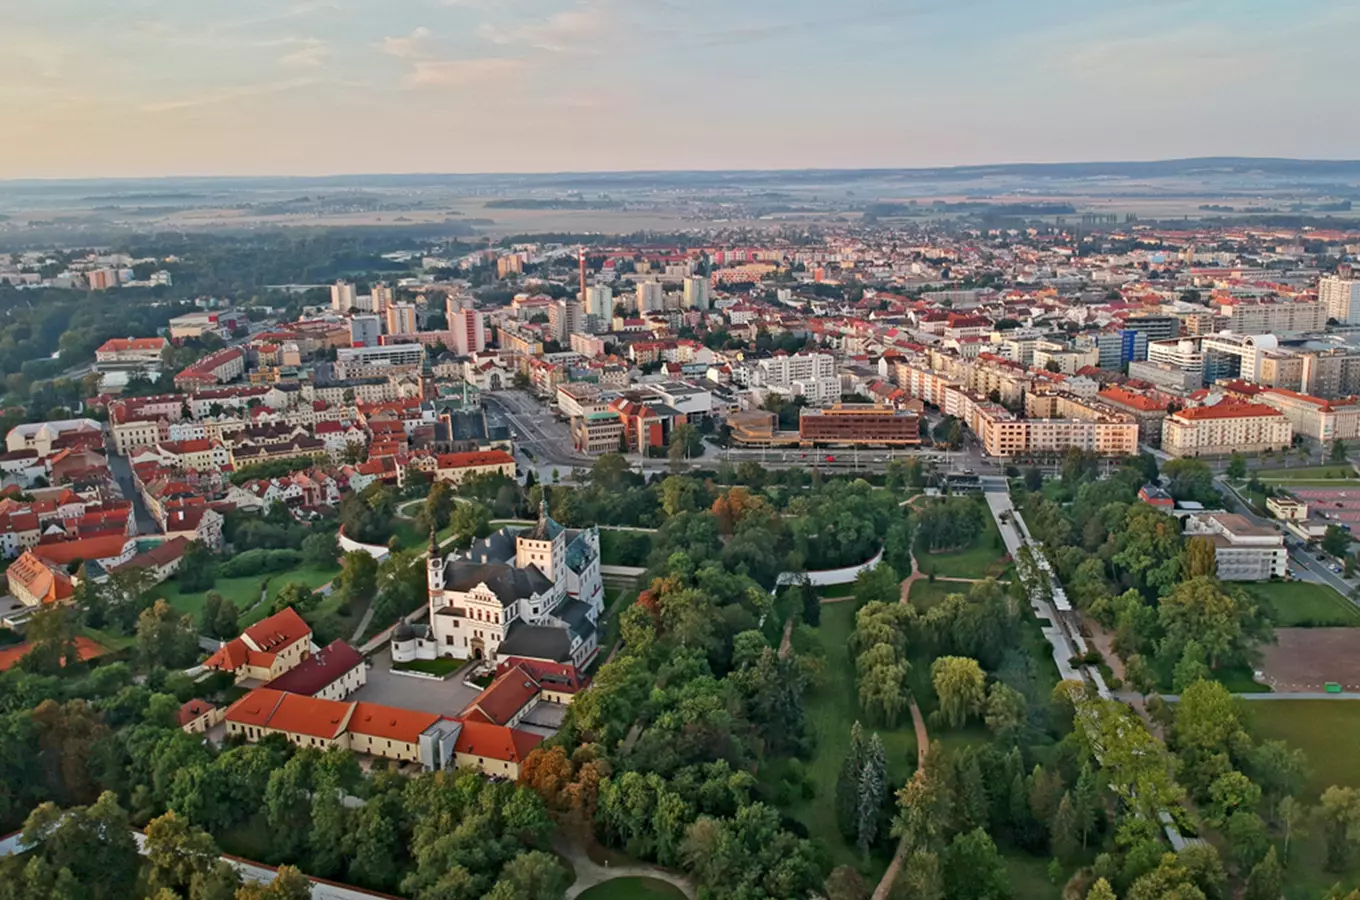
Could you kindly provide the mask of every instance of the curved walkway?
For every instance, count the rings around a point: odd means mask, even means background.
[[[899,875],[909,851],[905,835],[901,840],[890,864],[872,895],[872,900],[887,900]],[[913,697],[910,703],[910,709],[916,738],[918,753],[918,772],[924,767],[929,751],[929,738],[924,718],[918,705]]]
[[[687,878],[658,867],[646,864],[637,864],[618,866],[602,866],[594,862],[577,842],[564,837],[560,835],[554,841],[554,849],[570,863],[574,870],[576,879],[566,892],[566,900],[573,900],[587,890],[597,885],[614,879],[631,877],[650,878],[666,882],[680,890],[691,900],[697,895],[693,883]]]

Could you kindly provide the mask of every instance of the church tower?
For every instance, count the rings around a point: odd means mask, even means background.
[[[427,574],[428,588],[432,601],[434,593],[444,591],[444,572],[445,560],[441,554],[434,528],[431,529],[427,560]]]

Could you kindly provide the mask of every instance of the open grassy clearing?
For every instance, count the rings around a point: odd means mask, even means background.
[[[1297,581],[1284,582],[1272,582],[1248,585],[1248,590],[1257,596],[1274,611],[1277,625],[1283,627],[1350,627],[1360,625],[1360,609],[1328,585]]]
[[[990,576],[1001,577],[1006,569],[1004,545],[994,520],[990,516],[985,519],[985,525],[969,547],[941,553],[918,553],[917,559],[922,571],[928,574],[933,573],[938,576],[966,578],[984,578]]]
[[[1260,480],[1269,481],[1296,479],[1324,480],[1345,479],[1353,479],[1357,477],[1354,467],[1348,464],[1334,464],[1330,465],[1299,466],[1256,470],[1255,474]]]
[[[641,877],[625,877],[604,882],[586,890],[579,895],[580,900],[682,900],[686,896],[684,892],[666,882],[657,879]]]

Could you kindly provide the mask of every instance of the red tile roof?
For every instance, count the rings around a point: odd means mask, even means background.
[[[337,639],[290,670],[269,682],[263,687],[310,696],[315,695],[359,666],[363,664],[363,656],[342,639]]]
[[[379,738],[407,743],[417,743],[420,734],[441,718],[438,714],[422,712],[358,701],[348,727],[351,732]]]
[[[310,636],[313,630],[292,607],[287,607],[281,611],[257,622],[245,630],[244,634],[261,650],[276,650],[289,646],[298,640]]]
[[[1282,413],[1271,407],[1259,404],[1225,402],[1210,406],[1204,406],[1185,409],[1174,414],[1178,419],[1194,421],[1217,419],[1262,417],[1283,417]]]
[[[6,671],[15,665],[29,653],[33,648],[29,641],[23,643],[0,649],[0,672]],[[80,661],[84,662],[104,654],[106,649],[92,640],[83,636],[77,636],[74,640],[77,656]]]
[[[268,721],[267,727],[292,734],[297,734],[330,740],[337,737],[345,731],[350,718],[354,711],[355,704],[306,696],[284,692]]]
[[[193,699],[182,705],[177,715],[177,722],[180,727],[184,726],[206,714],[215,710],[215,705],[205,700],[199,699]]]
[[[541,736],[517,729],[475,721],[464,721],[455,744],[455,752],[490,759],[519,763],[543,740]]]
[[[460,715],[472,720],[487,722],[498,725],[505,725],[540,693],[540,684],[523,666],[515,666],[502,673],[480,694],[470,702]]]
[[[437,466],[442,469],[511,464],[515,463],[513,457],[504,450],[490,450],[459,453],[441,454],[436,458]]]

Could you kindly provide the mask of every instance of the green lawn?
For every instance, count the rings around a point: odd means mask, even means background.
[[[1001,575],[1005,568],[1004,559],[1006,552],[994,520],[989,515],[985,520],[985,526],[970,547],[942,553],[918,553],[918,563],[924,572],[949,577],[976,578]]]
[[[1360,702],[1345,700],[1281,700],[1242,704],[1251,735],[1257,740],[1280,739],[1307,753],[1311,772],[1305,791],[1298,799],[1309,805],[1315,804],[1322,791],[1333,785],[1360,787],[1360,756],[1350,750],[1360,742]],[[1324,870],[1325,844],[1319,829],[1315,825],[1307,837],[1293,847],[1287,871],[1285,897],[1289,900],[1320,900],[1333,885],[1339,883],[1348,891],[1360,884],[1360,865],[1340,874]]]
[[[218,578],[211,589],[235,603],[242,612],[241,625],[251,624],[268,614],[268,604],[258,605],[267,578],[269,582],[268,601],[272,601],[282,587],[291,582],[302,582],[315,589],[329,582],[339,574],[339,567],[320,569],[309,567],[301,567],[281,572],[230,578]],[[177,578],[173,578],[152,589],[149,593],[154,598],[163,598],[180,611],[198,618],[203,609],[206,592],[185,593],[180,590]]]
[[[948,595],[956,593],[967,594],[971,585],[964,583],[939,581],[933,582],[923,579],[913,583],[910,590],[909,599],[913,607],[919,612],[923,613],[942,602]]]
[[[1055,885],[1049,880],[1047,860],[1006,849],[1002,854],[1003,861],[1014,900],[1058,900],[1062,893],[1061,885]],[[1064,878],[1071,873],[1065,871]]]
[[[467,664],[466,660],[457,660],[445,657],[441,657],[431,660],[417,660],[401,663],[394,662],[392,666],[393,670],[399,670],[413,671],[436,676],[442,678],[452,674]]]
[[[1304,800],[1311,802],[1330,785],[1346,785],[1360,788],[1360,753],[1353,752],[1360,744],[1360,701],[1346,700],[1273,700],[1243,704],[1251,723],[1250,732],[1257,740],[1282,739],[1306,753],[1312,769]]]
[[[1319,480],[1356,479],[1355,468],[1348,464],[1330,465],[1299,466],[1258,470],[1255,474],[1260,479],[1264,481],[1290,480],[1295,479]]]
[[[812,798],[799,800],[791,805],[789,812],[807,827],[812,837],[824,839],[828,847],[834,864],[858,866],[861,862],[858,852],[843,839],[836,825],[835,806],[835,787],[839,772],[849,748],[851,727],[861,717],[854,668],[848,645],[854,626],[854,603],[823,605],[817,631],[825,656],[825,670],[822,685],[809,695],[805,705],[806,720],[816,735],[816,756],[806,764],[806,774],[815,791]],[[892,730],[867,728],[866,732],[878,731],[887,751],[890,784],[901,785],[914,772],[917,752],[915,738],[909,716],[904,713],[904,721]]]
[[[666,882],[657,879],[640,877],[626,877],[607,881],[588,889],[579,895],[580,900],[683,900],[686,896],[684,892]]]
[[[1360,610],[1330,586],[1300,581],[1253,584],[1247,587],[1274,611],[1277,625],[1284,627],[1347,627],[1360,625]]]

